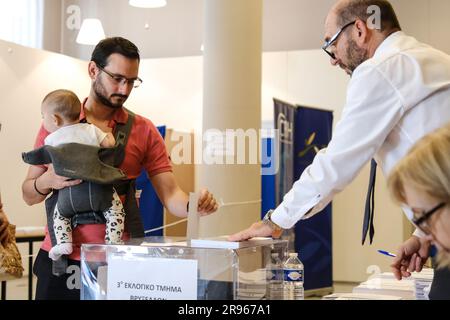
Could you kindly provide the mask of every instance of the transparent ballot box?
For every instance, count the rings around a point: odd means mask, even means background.
[[[236,243],[217,240],[210,241],[198,240],[185,241],[181,238],[153,237],[142,239],[136,239],[123,245],[111,245],[83,244],[81,248],[81,300],[241,300],[257,300],[266,298],[266,283],[267,273],[266,266],[270,261],[271,253],[276,252],[282,257],[287,251],[287,241],[266,239]]]

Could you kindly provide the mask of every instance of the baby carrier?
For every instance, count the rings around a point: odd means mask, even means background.
[[[59,190],[54,190],[52,194],[45,202],[49,235],[53,246],[57,244],[53,226],[53,215],[56,204],[61,215],[72,220],[72,229],[81,224],[103,224],[107,222],[102,212],[111,207],[113,190],[113,186],[119,195],[127,197],[123,205],[125,210],[125,230],[129,233],[131,238],[137,238],[145,236],[143,225],[135,196],[135,179],[126,179],[126,175],[119,168],[125,157],[125,150],[135,115],[131,111],[127,110],[129,116],[126,124],[117,124],[114,133],[117,144],[112,148],[104,148],[74,143],[65,144],[58,146],[44,146],[38,149],[22,154],[23,161],[31,165],[39,165],[52,163],[56,174],[65,177],[84,180],[81,184]],[[53,262],[53,274],[59,276],[66,273],[67,265],[67,256],[63,256],[58,260]]]

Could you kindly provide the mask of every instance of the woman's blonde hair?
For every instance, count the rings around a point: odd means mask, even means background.
[[[450,124],[427,135],[417,142],[416,144],[408,153],[395,167],[388,178],[388,187],[393,197],[397,202],[405,204],[406,200],[404,188],[405,184],[410,185],[420,192],[422,192],[436,199],[440,202],[450,202]],[[439,267],[450,266],[450,260],[441,253],[438,258]]]
[[[443,202],[448,202],[450,199],[450,124],[427,135],[416,143],[416,144],[409,152],[395,167],[392,171],[388,179],[388,187],[396,201],[402,203],[406,202],[404,190],[404,186],[406,182],[418,190]]]

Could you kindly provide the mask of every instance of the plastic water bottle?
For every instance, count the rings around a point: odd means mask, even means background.
[[[303,286],[304,280],[304,267],[302,263],[299,259],[297,253],[290,253],[283,265],[283,284],[284,300],[304,300],[304,290]]]
[[[266,299],[271,300],[283,300],[283,274],[282,263],[279,257],[278,253],[272,253],[270,263],[268,264],[266,269],[267,273],[267,277],[266,281],[267,285],[266,290]]]

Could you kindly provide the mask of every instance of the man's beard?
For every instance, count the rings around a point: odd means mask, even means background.
[[[128,97],[128,96],[123,95],[119,94],[114,94],[109,97],[111,98],[106,97],[106,91],[100,80],[95,80],[93,84],[93,89],[96,96],[99,101],[99,102],[108,107],[114,109],[118,109],[122,108],[124,104]],[[114,98],[112,97],[119,97],[123,98],[123,102],[114,103],[109,99]]]
[[[352,74],[356,68],[364,62],[369,59],[369,56],[367,50],[358,47],[355,41],[349,38],[348,45],[346,52],[347,64],[345,65],[341,65],[341,68],[345,69],[348,74],[352,75]]]

